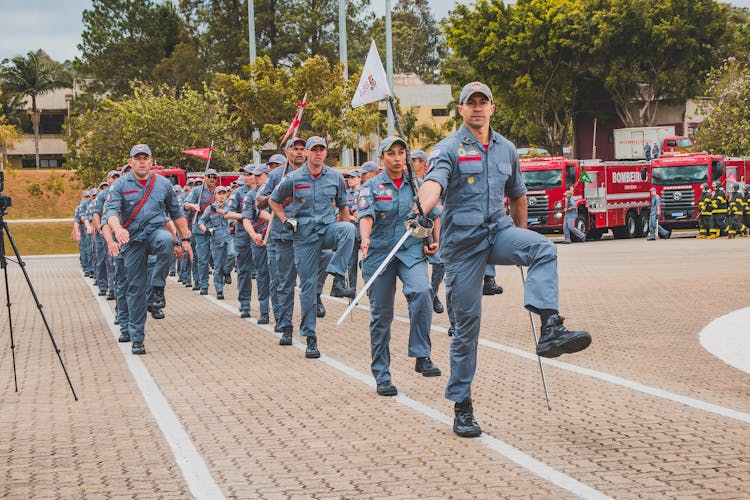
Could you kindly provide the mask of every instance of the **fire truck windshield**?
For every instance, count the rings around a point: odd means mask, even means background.
[[[545,189],[558,187],[562,186],[562,169],[555,169],[553,170],[528,170],[521,173],[525,184],[528,189]]]
[[[652,180],[653,184],[662,185],[698,184],[699,183],[708,182],[708,165],[683,165],[681,166],[659,167],[654,167],[652,171]]]

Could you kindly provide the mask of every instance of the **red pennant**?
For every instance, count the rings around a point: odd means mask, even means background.
[[[182,150],[184,151],[181,151],[185,154],[201,158],[207,160],[211,158],[211,154],[214,148],[199,148],[195,149]]]

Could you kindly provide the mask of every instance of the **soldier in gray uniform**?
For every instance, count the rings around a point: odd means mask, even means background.
[[[294,290],[296,283],[297,271],[295,263],[293,242],[294,234],[289,228],[285,228],[278,217],[274,217],[270,229],[270,244],[267,249],[270,261],[275,261],[278,277],[277,296],[279,315],[274,314],[276,321],[275,331],[283,334],[278,345],[292,345],[292,322],[294,302]],[[286,150],[288,162],[286,168],[280,167],[272,170],[267,177],[263,191],[259,191],[256,197],[256,206],[260,209],[268,208],[270,195],[281,182],[284,176],[302,167],[305,163],[307,156],[306,142],[302,139],[296,137],[289,140],[286,145]],[[329,251],[325,250],[321,253],[318,265],[319,271],[317,294],[319,298],[326,276],[326,270],[333,254]],[[280,204],[284,207],[285,217],[295,217],[295,208],[291,196]],[[322,304],[318,301],[317,317],[322,317],[326,312],[319,310]]]
[[[224,276],[221,271],[222,264],[225,260],[227,251],[227,241],[229,238],[229,221],[224,217],[225,213],[225,203],[228,189],[224,186],[219,186],[215,188],[215,194],[216,201],[209,205],[200,217],[198,222],[198,226],[201,231],[209,236],[211,243],[212,259],[215,264],[214,279],[214,286],[218,300],[224,300],[223,287],[225,283]]]
[[[361,174],[357,168],[343,173],[347,186],[347,203],[349,206],[350,221],[355,225],[355,242],[352,253],[347,268],[347,283],[349,287],[356,289],[359,258],[360,237],[358,221],[358,192],[361,185]]]
[[[242,168],[242,176],[243,184],[233,192],[226,202],[227,208],[226,218],[235,221],[234,241],[235,245],[237,274],[238,298],[240,305],[240,318],[251,318],[252,279],[251,274],[254,267],[253,255],[251,247],[251,240],[247,233],[242,227],[243,200],[254,184],[254,180],[250,179],[254,167],[251,163]]]
[[[431,214],[435,224],[433,231],[434,242],[428,248],[421,239],[410,237],[404,243],[367,291],[370,302],[371,369],[377,385],[377,393],[382,396],[395,396],[398,392],[392,381],[390,371],[390,344],[397,276],[402,281],[404,295],[408,304],[410,328],[408,346],[408,356],[416,358],[415,370],[426,377],[439,376],[442,371],[430,360],[431,346],[429,335],[432,318],[432,291],[428,276],[426,255],[433,255],[438,251],[439,231],[438,211]],[[411,214],[414,203],[414,192],[409,181],[404,176],[407,146],[405,141],[397,136],[391,136],[381,141],[380,150],[384,171],[370,180],[359,189],[358,204],[361,239],[363,279],[368,282],[391,250],[406,232],[405,222]]]
[[[446,288],[456,319],[455,332],[451,346],[451,373],[445,392],[447,399],[455,402],[454,432],[463,437],[477,437],[482,432],[474,417],[471,396],[471,384],[476,370],[477,352],[481,315],[482,282],[486,264],[521,265],[529,267],[524,293],[524,306],[542,317],[542,329],[537,354],[546,358],[583,350],[591,343],[591,336],[585,331],[567,331],[558,312],[557,256],[555,246],[544,236],[525,229],[527,202],[515,147],[512,143],[490,128],[490,118],[495,109],[490,88],[479,82],[471,82],[461,90],[458,110],[464,120],[461,128],[437,144],[431,154],[430,169],[418,194],[424,210],[430,210],[437,204],[441,194],[445,195],[441,234],[441,257],[446,269]],[[505,194],[510,198],[511,218],[504,211]]]
[[[218,175],[215,169],[208,168],[205,173],[204,185],[201,187],[194,187],[184,205],[184,207],[191,209],[198,215],[194,217],[192,228],[192,235],[197,253],[198,267],[198,275],[194,285],[193,290],[200,290],[200,295],[206,295],[208,292],[208,284],[209,268],[211,252],[210,239],[198,226],[198,221],[205,210],[209,206],[215,201],[214,192]],[[221,274],[222,263],[215,263],[216,271]]]
[[[303,166],[289,174],[274,191],[269,200],[272,210],[283,226],[293,234],[294,262],[301,281],[300,301],[302,317],[299,334],[307,338],[306,358],[318,358],[320,354],[317,345],[316,330],[316,283],[319,277],[318,265],[323,249],[335,249],[335,254],[325,270],[334,277],[331,296],[354,298],[355,290],[345,286],[346,267],[354,244],[354,226],[348,222],[336,222],[335,206],[339,208],[339,221],[349,221],[349,210],[346,200],[346,186],[340,173],[324,164],[327,154],[327,145],[323,138],[314,135],[306,141],[307,160]],[[290,197],[294,217],[288,216],[282,203]]]
[[[81,203],[77,216],[81,228],[80,235],[80,246],[85,277],[94,278],[93,237],[94,230],[91,222],[93,216],[88,212],[97,190],[89,190],[84,191],[84,199]]]
[[[159,278],[153,282],[153,297],[164,307],[164,281],[174,248],[179,246],[165,226],[168,214],[174,219],[180,235],[183,239],[182,245],[185,252],[192,255],[187,239],[190,235],[186,220],[169,181],[149,169],[153,164],[150,148],[144,144],[138,144],[131,149],[129,162],[133,169],[112,184],[109,198],[106,203],[104,218],[110,226],[117,241],[121,246],[127,286],[128,323],[129,335],[132,342],[131,353],[145,355],[144,336],[147,308],[147,287],[149,275],[147,261],[149,254],[157,256],[153,275]]]

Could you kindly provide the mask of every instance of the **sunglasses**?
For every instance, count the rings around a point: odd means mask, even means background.
[[[206,176],[209,179],[216,179],[218,175],[210,174]]]

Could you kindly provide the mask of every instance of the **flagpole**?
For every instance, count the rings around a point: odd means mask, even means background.
[[[392,37],[391,3],[391,0],[386,0],[385,20],[386,28],[386,67],[388,87],[393,91],[393,60]],[[394,127],[395,110],[388,108],[387,119],[387,132],[389,136],[393,135]]]
[[[203,181],[201,184],[201,189],[198,196],[197,203],[200,209],[200,203],[202,196],[203,191],[206,183],[206,178],[207,172],[210,166],[213,150],[214,145],[214,141],[212,139],[211,143],[209,153],[207,160],[206,165],[203,176]],[[198,216],[199,209],[195,211],[193,218],[193,225],[196,221]]]

